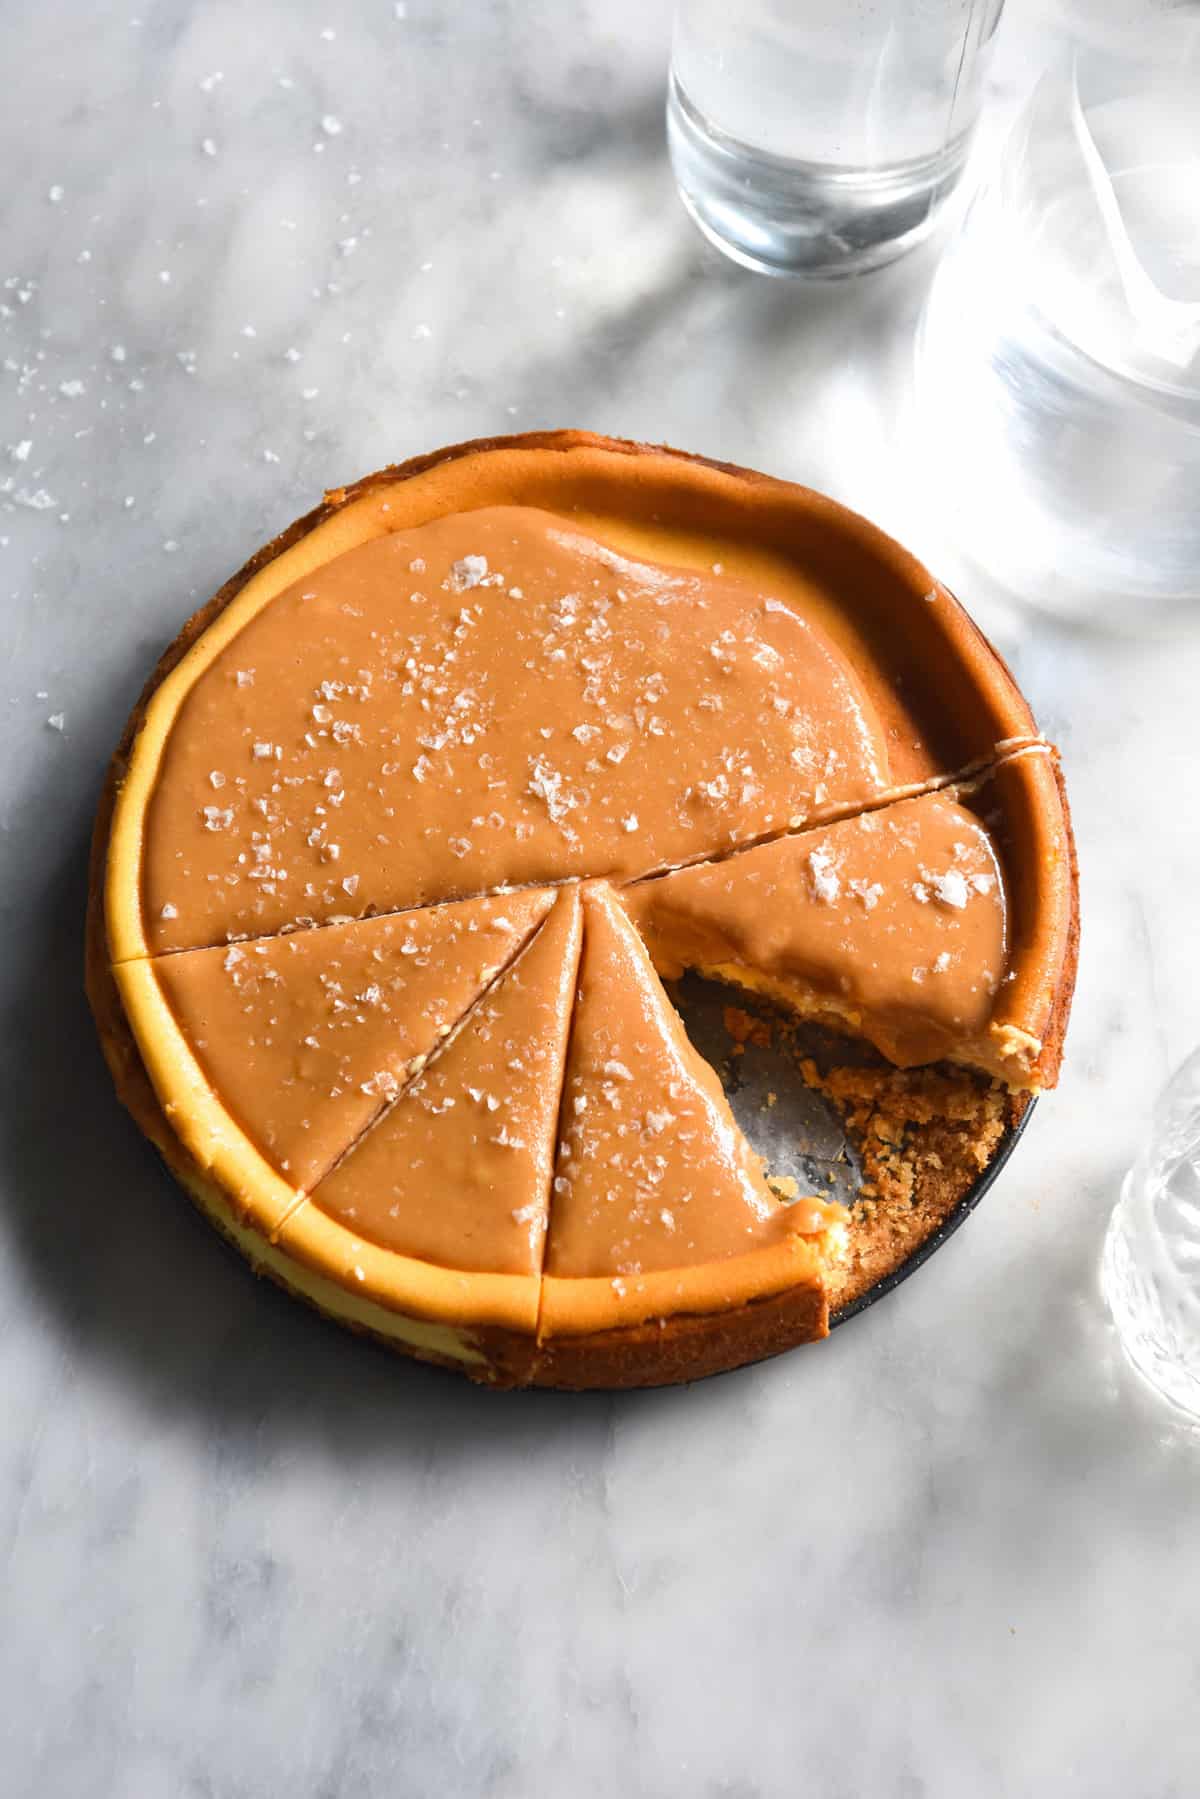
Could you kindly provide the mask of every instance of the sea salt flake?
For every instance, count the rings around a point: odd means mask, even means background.
[[[963,875],[958,870],[950,870],[943,874],[933,876],[930,881],[936,899],[944,905],[957,910],[965,908],[969,895],[967,883]]]
[[[160,908],[160,918],[164,920],[174,919],[178,917],[178,909],[168,901]]]
[[[451,567],[444,586],[455,592],[462,592],[478,586],[488,574],[488,563],[485,556],[470,554],[459,559]]]
[[[882,896],[884,890],[881,884],[869,882],[861,878],[856,878],[849,883],[850,890],[861,902],[867,912],[872,911]]]
[[[807,858],[813,890],[817,899],[826,904],[832,904],[839,898],[841,887],[840,879],[836,871],[831,853],[818,849],[810,852]]]
[[[606,1077],[628,1081],[633,1079],[632,1071],[623,1063],[614,1059],[610,1059],[603,1064],[603,1072]]]
[[[622,818],[621,822],[623,830],[628,833],[632,833],[637,831],[639,824],[638,815],[634,813],[630,813]]]

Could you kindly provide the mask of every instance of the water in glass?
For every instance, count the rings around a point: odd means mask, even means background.
[[[942,521],[971,559],[1013,593],[1061,615],[1143,628],[1176,612],[1193,611],[1200,590],[1200,34],[1176,21],[1170,39],[1177,51],[1147,62],[1134,52],[1105,57],[1083,54],[1043,80],[938,268],[919,335],[916,420],[924,441],[924,488],[935,495]]]
[[[1004,0],[740,0],[677,0],[668,106],[668,141],[681,196],[701,230],[733,259],[763,272],[828,277],[853,273],[888,262],[926,236],[962,169],[978,106],[983,58]]]

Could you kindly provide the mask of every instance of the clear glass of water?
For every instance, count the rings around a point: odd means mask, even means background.
[[[1061,616],[1141,630],[1194,608],[1200,596],[1200,9],[1128,8],[1132,36],[1104,51],[1082,49],[1042,80],[939,266],[918,337],[915,413],[925,491],[935,497],[941,524],[973,562],[1013,594]]]
[[[1196,1051],[1167,1086],[1156,1107],[1153,1127],[1142,1153],[1127,1176],[1109,1224],[1102,1260],[1102,1285],[1127,1357],[1158,1392],[1193,1417],[1200,1417],[1200,1051]]]
[[[981,73],[1003,0],[677,0],[667,112],[669,148],[681,198],[703,233],[733,260],[763,273],[827,278],[849,275],[888,263],[927,236],[962,170],[979,105]]]

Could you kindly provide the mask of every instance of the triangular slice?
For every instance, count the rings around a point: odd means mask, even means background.
[[[627,888],[622,898],[660,971],[671,977],[688,967],[777,998],[801,1013],[821,1017],[867,1038],[901,1068],[947,1059],[985,1069],[1012,1085],[1052,1085],[1057,1072],[1057,1046],[1051,1044],[1053,1012],[1070,936],[1070,857],[1053,759],[1043,750],[1029,750],[958,789],[931,793]]]
[[[554,1159],[556,1128],[581,937],[578,889],[566,888],[536,937],[466,1017],[458,1030],[377,1124],[315,1190],[310,1203],[367,1243],[441,1267],[483,1273],[537,1277],[540,1273]]]
[[[675,1312],[719,1310],[795,1283],[822,1292],[821,1257],[804,1238],[825,1231],[831,1211],[816,1200],[783,1205],[767,1185],[761,1164],[736,1124],[716,1075],[694,1050],[651,965],[647,952],[610,886],[597,884],[585,888],[585,924],[578,999],[570,1043],[545,1270],[541,1334],[576,1334]]]
[[[158,984],[202,1071],[228,1112],[275,1170],[298,1190],[314,1184],[466,1012],[498,970],[511,960],[554,903],[552,891],[530,890],[161,958],[152,964]]]

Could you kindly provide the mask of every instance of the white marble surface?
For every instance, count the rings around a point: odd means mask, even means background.
[[[742,275],[699,244],[677,208],[662,148],[665,0],[383,3],[129,1],[126,9],[26,1],[0,9],[5,226],[0,251],[0,819],[3,877],[0,1216],[0,1786],[7,1799],[427,1795],[882,1799],[1182,1797],[1200,1781],[1200,1582],[1194,1542],[1200,1446],[1127,1375],[1096,1294],[1102,1224],[1155,1086],[1200,1033],[1200,846],[1193,790],[1200,646],[1068,633],[978,602],[1066,755],[1085,871],[1086,943],[1065,1081],[970,1226],[911,1283],[818,1349],[690,1390],[624,1397],[494,1396],[374,1353],[261,1288],[192,1215],[114,1104],[79,988],[84,850],[102,765],[148,665],[189,607],[329,484],[429,446],[499,429],[568,423],[669,441],[821,484],[905,531],[903,389],[927,260],[856,287],[807,292]],[[994,91],[1011,103],[1051,48],[1041,15],[1016,3],[1004,28]]]

